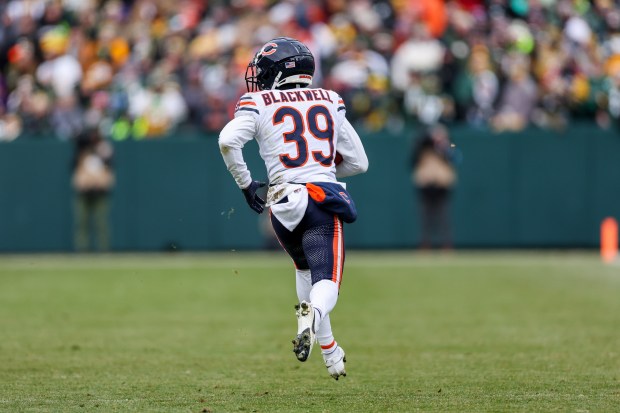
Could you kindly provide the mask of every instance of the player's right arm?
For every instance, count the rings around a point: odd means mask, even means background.
[[[243,193],[249,206],[259,214],[263,211],[264,200],[256,195],[256,190],[260,187],[265,185],[264,183],[253,181],[249,170],[244,160],[242,150],[245,144],[255,137],[257,130],[257,118],[259,112],[251,97],[244,94],[237,105],[235,112],[235,117],[224,127],[220,133],[218,141],[221,153],[228,170]]]
[[[244,160],[242,152],[244,145],[255,137],[257,130],[257,123],[259,111],[251,96],[246,94],[240,98],[235,110],[234,118],[224,127],[220,133],[218,141],[221,154],[228,169],[240,189],[248,187],[252,181],[251,174]]]

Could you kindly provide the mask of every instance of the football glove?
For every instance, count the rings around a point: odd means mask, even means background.
[[[266,186],[266,182],[252,181],[250,185],[242,190],[247,203],[251,208],[259,214],[263,213],[265,202],[261,197],[256,194],[256,191],[260,188]]]

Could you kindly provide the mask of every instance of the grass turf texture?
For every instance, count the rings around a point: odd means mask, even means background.
[[[449,255],[353,252],[348,255],[339,303],[331,319],[337,338],[346,350],[348,376],[337,382],[328,376],[317,347],[306,364],[296,361],[290,342],[296,330],[294,279],[291,262],[282,254],[234,253],[219,255],[0,256],[0,411],[255,412],[563,411],[618,411],[620,407],[620,266],[603,266],[594,254],[461,253]]]

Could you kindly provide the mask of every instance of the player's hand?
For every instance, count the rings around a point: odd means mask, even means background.
[[[336,152],[334,160],[335,165],[338,166],[343,160],[343,156],[338,152]]]
[[[260,188],[266,186],[266,182],[252,181],[250,185],[242,190],[245,197],[246,201],[251,208],[259,214],[261,214],[264,209],[265,201],[256,194],[256,191]]]

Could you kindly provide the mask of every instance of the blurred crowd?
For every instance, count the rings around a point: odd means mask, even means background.
[[[346,101],[348,117],[359,127],[371,131],[400,130],[412,122],[424,125],[462,123],[498,131],[517,131],[529,126],[560,129],[579,117],[594,120],[602,129],[615,125],[620,117],[620,5],[613,0],[292,0],[280,1],[258,0],[12,0],[0,4],[0,140],[11,140],[22,135],[71,139],[88,129],[97,128],[102,135],[117,140],[171,136],[186,128],[206,133],[219,131],[231,116],[236,100],[245,90],[244,74],[246,66],[260,46],[273,37],[284,35],[304,41],[315,54],[317,65],[315,85],[337,90]]]

